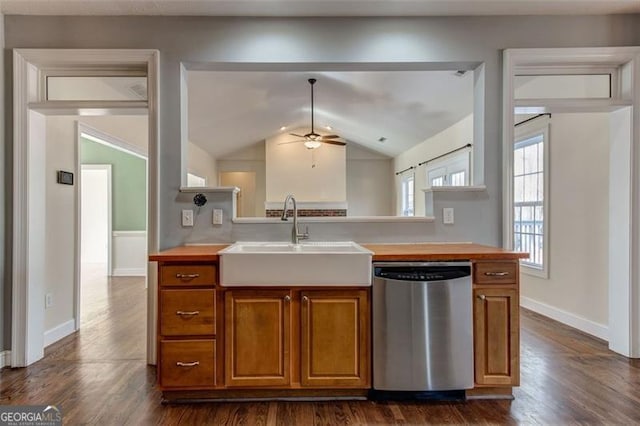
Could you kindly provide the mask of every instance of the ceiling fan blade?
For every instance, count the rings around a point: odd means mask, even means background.
[[[295,140],[297,141],[280,142],[279,141],[278,145],[289,144],[295,143],[299,143],[308,142],[305,140]]]
[[[328,144],[343,146],[344,146],[347,144],[344,142],[329,140],[321,140],[320,142]]]
[[[306,138],[304,137],[306,136],[297,134],[291,133],[289,133],[289,135],[302,138]]]
[[[331,135],[322,135],[321,138],[324,139],[331,139],[342,138],[338,135],[333,134]]]

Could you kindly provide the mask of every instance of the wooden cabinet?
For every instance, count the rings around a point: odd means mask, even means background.
[[[301,385],[311,387],[366,387],[369,382],[369,313],[366,290],[321,291],[302,291],[301,296]]]
[[[287,386],[290,382],[291,295],[289,290],[228,290],[225,294],[225,382],[227,386]]]
[[[370,382],[369,325],[368,290],[326,290],[272,289],[268,290],[234,289],[225,292],[225,384],[230,387],[260,387],[357,388],[367,388]],[[294,384],[291,379],[292,375],[299,379]]]
[[[478,386],[519,386],[519,309],[518,276],[518,264],[513,262],[484,262],[475,264],[475,280],[473,293],[474,299],[474,335],[475,381]],[[486,275],[485,272],[500,272],[500,274],[492,274]]]
[[[216,386],[217,363],[216,324],[217,320],[216,309],[216,266],[210,263],[159,263],[158,322],[158,383],[163,390],[183,390],[210,389]]]

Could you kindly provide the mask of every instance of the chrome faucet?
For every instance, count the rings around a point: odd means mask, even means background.
[[[282,221],[288,221],[287,216],[289,201],[291,200],[293,203],[293,224],[291,234],[291,244],[299,244],[300,239],[301,240],[309,239],[308,228],[306,229],[304,233],[300,233],[298,229],[298,219],[297,206],[296,201],[292,194],[289,194],[286,198],[284,202],[283,211],[281,218]]]

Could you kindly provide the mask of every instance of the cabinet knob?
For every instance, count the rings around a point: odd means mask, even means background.
[[[487,297],[483,294],[479,294],[477,297],[481,300],[485,300],[486,298]]]
[[[307,296],[303,296],[302,298],[303,302],[308,302],[309,298]]]
[[[192,367],[197,366],[199,365],[199,361],[187,362],[179,362],[179,361],[175,364],[179,367]]]
[[[286,295],[285,297],[284,295],[284,300],[287,302],[289,302],[291,299],[290,295]]]

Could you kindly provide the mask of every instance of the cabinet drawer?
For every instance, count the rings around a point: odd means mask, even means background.
[[[518,265],[516,262],[478,262],[474,264],[474,283],[513,284],[517,283]]]
[[[211,289],[164,289],[160,291],[160,334],[165,336],[188,335],[215,335],[215,290]]]
[[[160,384],[164,387],[184,388],[195,387],[215,387],[215,340],[183,340],[181,341],[161,341],[160,346]]]
[[[178,286],[182,285],[189,286],[213,286],[216,282],[216,269],[214,265],[183,264],[185,265],[162,265],[161,270],[160,285],[165,286]]]

